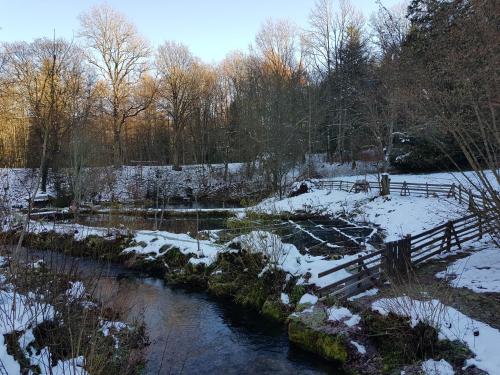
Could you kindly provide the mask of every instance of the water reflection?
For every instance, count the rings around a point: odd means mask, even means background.
[[[205,230],[220,229],[225,227],[225,218],[215,217],[204,217],[197,221],[196,217],[173,217],[161,218],[159,213],[157,218],[151,217],[132,216],[111,214],[95,214],[93,215],[83,215],[77,219],[77,223],[89,226],[94,226],[110,228],[119,227],[123,225],[131,230],[153,230],[157,229],[174,233],[194,233]]]
[[[290,345],[284,329],[265,320],[259,315],[230,303],[214,299],[204,293],[169,287],[160,279],[146,277],[117,265],[66,256],[56,253],[30,251],[30,256],[43,257],[50,266],[60,271],[68,267],[72,269],[77,264],[82,278],[95,281],[95,293],[106,305],[123,311],[127,321],[132,322],[139,317],[144,319],[151,344],[147,349],[148,362],[145,370],[145,374],[255,374],[343,374],[340,370],[320,359]]]

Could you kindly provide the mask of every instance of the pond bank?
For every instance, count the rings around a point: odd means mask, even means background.
[[[70,268],[75,261],[84,281],[99,275],[96,293],[109,306],[120,306],[126,313],[126,319],[132,321],[138,317],[143,319],[151,344],[146,350],[147,363],[144,370],[144,374],[173,373],[206,374],[218,373],[239,374],[243,373],[282,374],[298,373],[303,374],[346,374],[343,370],[338,366],[302,350],[288,341],[286,329],[272,320],[264,319],[252,309],[245,308],[222,298],[188,288],[173,287],[165,281],[111,262],[101,262],[87,258],[73,258],[54,252],[30,250],[31,255],[45,259],[47,266],[65,264]]]

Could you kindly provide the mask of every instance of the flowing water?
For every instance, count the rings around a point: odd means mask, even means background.
[[[58,253],[29,251],[32,255],[45,259],[46,264],[60,271],[67,267],[72,269],[77,265],[83,279],[87,278],[96,280],[96,294],[105,304],[124,311],[124,320],[131,322],[140,317],[144,320],[151,344],[147,349],[147,359],[146,374],[324,374],[344,374],[334,365],[301,350],[289,343],[285,328],[265,320],[259,315],[246,309],[238,307],[232,303],[211,298],[205,293],[195,292],[168,286],[161,279],[151,278],[118,265],[106,264],[87,259],[69,257]]]

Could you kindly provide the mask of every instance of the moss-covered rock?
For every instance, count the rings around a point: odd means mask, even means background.
[[[164,253],[161,258],[166,264],[170,268],[181,268],[186,266],[191,256],[184,254],[177,248],[172,248],[169,246],[165,246],[165,248],[160,248],[160,253]]]
[[[348,352],[342,336],[340,335],[333,335],[314,328],[308,325],[299,319],[291,319],[288,326],[288,332],[289,340],[307,351],[317,354],[326,359],[331,361],[335,361],[343,363],[348,359]]]
[[[276,298],[268,298],[263,305],[261,311],[262,314],[267,317],[280,322],[284,322],[289,314],[289,310],[287,306],[282,303],[281,301]]]
[[[297,304],[302,296],[306,293],[306,288],[302,285],[294,285],[289,295],[290,301],[293,304]]]

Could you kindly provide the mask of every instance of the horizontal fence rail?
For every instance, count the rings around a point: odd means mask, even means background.
[[[464,185],[454,183],[450,184],[424,183],[408,182],[407,181],[397,182],[391,181],[389,187],[390,193],[397,193],[403,196],[409,196],[413,195],[431,197],[440,197],[453,198],[459,201],[460,204],[468,204],[468,208],[472,211],[477,210],[483,211],[488,209],[489,205],[488,203],[491,199],[485,191],[474,191],[463,186]],[[377,181],[369,181],[365,180],[359,181],[331,180],[318,180],[313,183],[317,188],[343,191],[347,192],[374,191],[381,191],[381,184]],[[498,191],[495,198],[498,199]]]
[[[484,234],[490,232],[490,228],[486,223],[499,219],[499,217],[472,214],[453,220],[413,236],[409,235],[402,239],[385,243],[383,249],[372,253],[360,256],[357,258],[317,274],[320,278],[342,270],[349,271],[351,275],[319,289],[320,296],[332,295],[348,297],[380,284],[385,277],[398,277],[403,274],[407,274],[411,268],[439,254],[450,252],[462,248],[463,244],[472,240],[482,238]]]

